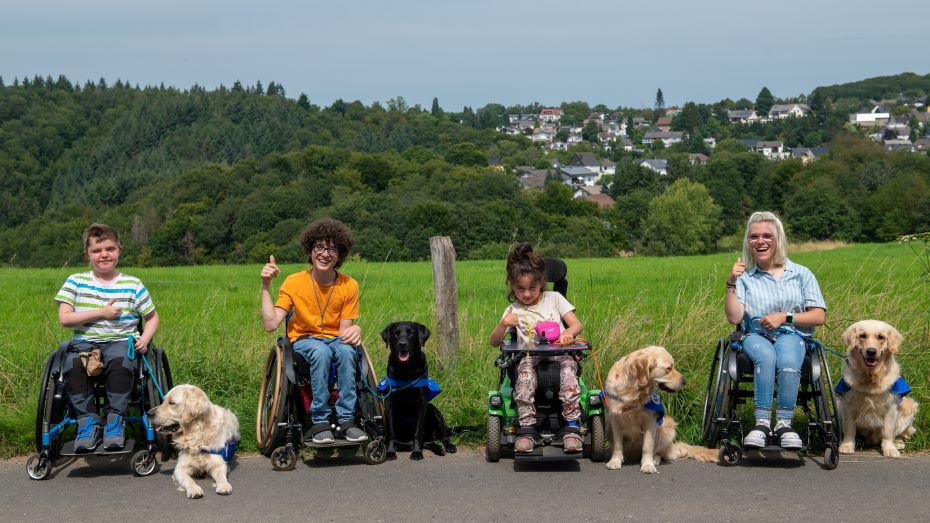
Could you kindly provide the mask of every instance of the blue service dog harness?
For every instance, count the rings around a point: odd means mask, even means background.
[[[222,448],[216,449],[202,449],[201,452],[221,456],[227,464],[234,456],[237,448],[237,441],[231,438]]]
[[[379,382],[376,388],[379,393],[381,399],[386,399],[396,392],[402,390],[413,388],[423,388],[427,390],[426,401],[428,402],[440,394],[442,389],[436,381],[427,376],[423,376],[412,380],[400,380],[390,377],[386,377]]]
[[[664,421],[665,410],[660,397],[657,392],[654,392],[648,401],[642,406],[646,410],[652,412],[657,416],[657,424],[661,426]],[[606,397],[623,403],[624,401],[621,397],[613,394],[605,389],[600,392],[602,397],[606,396]],[[622,409],[624,412],[630,409]]]
[[[911,392],[911,388],[903,377],[899,377],[890,388],[889,391],[897,396],[897,403],[900,403],[905,396]],[[841,378],[835,388],[835,392],[842,397],[843,394],[852,390],[850,384]]]

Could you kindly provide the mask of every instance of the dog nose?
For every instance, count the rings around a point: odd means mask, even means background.
[[[867,348],[866,352],[867,356],[871,357],[875,357],[877,353],[877,350],[874,348]]]

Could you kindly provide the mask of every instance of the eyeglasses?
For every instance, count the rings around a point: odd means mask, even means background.
[[[752,234],[748,236],[748,243],[758,243],[763,241],[767,243],[771,243],[775,240],[775,236],[770,233],[766,233],[762,234]]]
[[[333,256],[337,256],[339,252],[337,246],[326,246],[321,244],[313,245],[312,252],[315,254],[321,254],[325,252]]]

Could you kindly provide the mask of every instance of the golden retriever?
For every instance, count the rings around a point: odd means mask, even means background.
[[[868,445],[880,444],[882,453],[885,457],[899,457],[899,447],[916,432],[912,424],[918,408],[918,403],[909,397],[903,397],[891,390],[900,377],[900,368],[894,357],[903,340],[902,336],[892,325],[876,320],[864,320],[852,324],[842,335],[847,348],[847,356],[842,365],[842,379],[849,388],[836,399],[843,418],[844,436],[838,451],[843,454],[854,453],[856,433],[860,434]]]
[[[640,470],[644,473],[656,473],[656,462],[661,460],[670,461],[688,457],[704,462],[716,462],[718,458],[717,450],[675,442],[677,424],[670,416],[664,415],[661,425],[657,413],[646,406],[656,396],[657,388],[667,392],[676,392],[685,386],[686,380],[676,369],[673,358],[663,347],[649,346],[626,355],[615,363],[609,371],[605,386],[612,438],[612,456],[606,465],[608,469],[619,469],[624,459],[633,460],[640,459]]]
[[[203,497],[203,489],[194,481],[193,477],[208,475],[213,479],[217,494],[226,495],[232,493],[232,487],[227,480],[228,469],[227,460],[235,450],[235,444],[239,438],[239,427],[237,417],[230,411],[211,403],[204,391],[194,385],[177,385],[169,391],[160,405],[149,411],[157,431],[173,433],[173,443],[178,451],[178,460],[173,476],[179,490],[185,491],[189,499]]]

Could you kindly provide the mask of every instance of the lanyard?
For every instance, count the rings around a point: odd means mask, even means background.
[[[311,281],[311,285],[313,289],[321,319],[321,329],[320,336],[323,337],[325,330],[325,312],[334,293],[337,279],[338,281],[338,272],[336,272],[336,278],[334,279],[332,287],[329,292],[325,301],[325,303],[321,304],[320,297],[311,269],[310,273]]]

